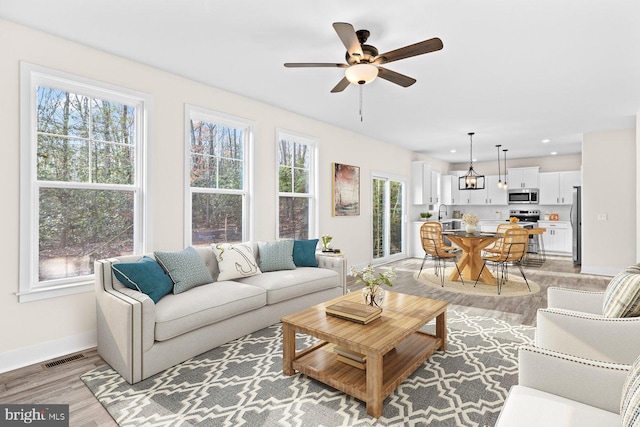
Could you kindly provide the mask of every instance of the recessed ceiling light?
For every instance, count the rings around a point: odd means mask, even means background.
[[[457,150],[454,149],[450,150],[450,153],[456,153],[456,151]]]
[[[472,160],[473,162],[477,162],[478,161],[477,158],[473,158]]]
[[[543,138],[542,143],[546,143],[545,144],[550,142],[550,139],[544,139]]]
[[[558,154],[555,150],[554,152],[549,153],[552,155],[557,155]]]

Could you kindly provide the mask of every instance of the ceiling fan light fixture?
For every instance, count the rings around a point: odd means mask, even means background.
[[[358,85],[362,85],[367,84],[374,80],[378,75],[378,68],[372,64],[364,63],[350,65],[345,71],[345,77],[352,83]]]

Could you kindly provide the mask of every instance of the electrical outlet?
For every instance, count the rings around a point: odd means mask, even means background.
[[[605,213],[601,213],[597,214],[597,220],[600,221],[606,221],[607,219],[607,214]]]

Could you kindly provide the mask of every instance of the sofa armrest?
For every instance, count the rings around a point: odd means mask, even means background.
[[[564,288],[550,287],[547,292],[548,304],[548,308],[555,308],[575,311],[603,315],[603,310],[604,292],[588,291]]]
[[[335,256],[325,255],[320,253],[316,253],[316,260],[320,268],[324,268],[333,270],[337,272],[339,276],[341,285],[343,290],[343,294],[347,294],[346,277],[347,267],[347,263],[346,259],[342,256]]]
[[[102,358],[125,378],[130,384],[142,380],[142,356],[144,352],[151,348],[154,342],[155,316],[155,304],[147,295],[131,289],[125,288],[116,289],[113,285],[114,280],[111,268],[114,260],[100,260],[95,262],[95,283],[96,299],[98,352]]]
[[[623,386],[630,369],[630,365],[595,361],[531,346],[526,345],[519,348],[519,385],[529,387],[602,409],[608,411],[619,414]]]
[[[537,323],[535,340],[536,346],[589,359],[626,364],[632,364],[640,352],[640,340],[635,339],[640,335],[640,318],[606,318],[601,316],[565,310],[553,309],[538,309],[537,314]]]

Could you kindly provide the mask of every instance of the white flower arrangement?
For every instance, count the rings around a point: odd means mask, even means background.
[[[364,282],[367,287],[375,288],[384,284],[392,286],[391,280],[396,277],[396,273],[395,268],[391,268],[386,270],[386,272],[376,274],[371,264],[370,264],[362,270],[359,270],[353,266],[351,266],[350,271],[350,275],[359,279],[355,283]]]
[[[472,225],[477,225],[479,221],[479,219],[477,215],[472,213],[465,213],[462,218],[462,219],[465,224]]]

